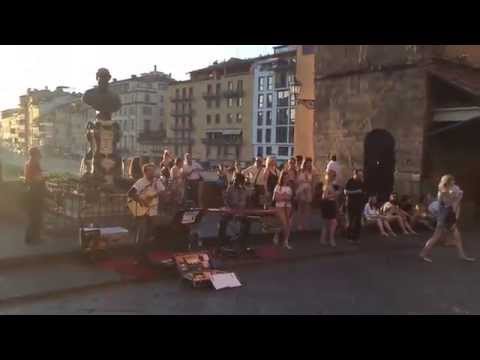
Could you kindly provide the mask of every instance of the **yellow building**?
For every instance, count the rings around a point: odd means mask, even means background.
[[[301,101],[296,106],[295,134],[294,139],[295,154],[313,158],[315,162],[314,139],[314,115],[313,102],[306,102],[300,100],[311,100],[315,99],[315,45],[300,45],[297,49],[296,79],[301,83],[301,91],[297,98]]]
[[[2,130],[1,134],[0,141],[3,146],[7,148],[12,148],[16,138],[17,138],[17,116],[20,110],[16,109],[8,109],[1,112],[1,130]]]
[[[233,58],[225,62],[217,63],[205,68],[190,72],[190,80],[173,83],[170,87],[167,110],[168,118],[166,132],[165,146],[177,156],[181,156],[189,151],[196,160],[207,161],[211,166],[219,163],[248,162],[252,160],[252,88],[253,90],[251,66],[256,59],[248,59],[244,60]]]

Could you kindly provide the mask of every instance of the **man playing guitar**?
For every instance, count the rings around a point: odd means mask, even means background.
[[[138,254],[138,258],[137,262],[148,263],[145,246],[147,242],[151,240],[154,236],[153,232],[156,219],[158,215],[158,200],[160,195],[165,191],[165,187],[160,179],[155,177],[155,165],[150,163],[143,166],[142,171],[144,176],[136,182],[128,192],[129,201],[128,206],[136,219],[136,243]]]

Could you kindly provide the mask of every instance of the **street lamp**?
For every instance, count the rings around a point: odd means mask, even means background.
[[[314,99],[303,99],[299,98],[299,96],[301,92],[302,87],[302,83],[296,79],[296,76],[291,83],[289,85],[289,90],[292,97],[293,95],[296,104],[300,104],[311,110],[315,109],[316,107],[316,103]]]

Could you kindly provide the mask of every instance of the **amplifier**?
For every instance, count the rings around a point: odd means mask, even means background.
[[[88,227],[86,228],[80,228],[79,233],[79,237],[80,247],[82,251],[87,252],[103,251],[108,249],[125,245],[133,245],[134,242],[129,235],[128,230],[122,227]]]

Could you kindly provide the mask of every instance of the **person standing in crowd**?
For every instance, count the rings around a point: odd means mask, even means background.
[[[43,224],[44,202],[46,194],[45,177],[42,171],[40,162],[42,157],[40,150],[36,147],[32,147],[29,151],[29,159],[26,163],[24,169],[24,175],[26,184],[28,188],[27,197],[27,204],[28,223],[26,231],[25,242],[30,245],[36,244],[42,241],[41,235]]]
[[[334,171],[336,175],[335,178],[335,184],[339,184],[340,181],[341,183],[341,167],[337,159],[336,155],[332,155],[329,162],[328,163],[326,168],[326,172],[327,174],[332,171]]]
[[[313,170],[312,165],[312,158],[305,158],[300,168],[300,171],[297,177],[295,199],[297,203],[298,209],[298,230],[302,231],[305,229],[305,225],[310,218],[311,210],[311,204],[313,200],[314,182]]]
[[[347,181],[344,192],[346,199],[346,209],[348,221],[347,236],[351,243],[358,243],[361,229],[362,212],[364,208],[365,198],[364,185],[361,171],[357,169],[354,169],[352,178]]]
[[[289,239],[291,230],[292,210],[292,206],[293,192],[291,188],[288,183],[288,174],[286,171],[282,171],[279,178],[278,184],[275,188],[273,194],[273,198],[277,212],[277,216],[278,216],[282,225],[282,231],[284,239],[284,247],[290,250],[292,249],[289,243]],[[278,242],[278,234],[275,234],[274,240],[275,245],[277,245],[275,242]]]
[[[148,163],[143,166],[142,170],[144,175],[141,179],[137,180],[127,194],[129,198],[135,201],[141,206],[147,208],[147,213],[143,216],[136,217],[137,226],[135,242],[137,249],[137,263],[149,263],[146,251],[146,244],[154,238],[153,229],[154,231],[155,221],[158,215],[158,201],[154,201],[157,199],[164,193],[165,188],[161,180],[155,177],[155,170],[156,166],[152,163]]]
[[[168,181],[170,177],[170,171],[174,164],[175,163],[168,151],[169,150],[164,150],[164,152],[161,160],[159,165],[160,175],[162,176]]]
[[[279,174],[277,168],[275,159],[270,156],[266,160],[266,166],[264,170],[263,175],[265,194],[265,208],[269,208],[269,207],[273,206],[273,194],[274,190],[278,183]]]
[[[223,165],[222,164],[218,164],[216,168],[217,180],[217,185],[223,190],[221,191],[225,190],[228,186],[228,181],[226,171]]]
[[[463,197],[463,192],[455,183],[455,178],[451,175],[446,175],[442,177],[438,187],[438,196],[439,208],[437,218],[437,223],[435,231],[433,235],[426,243],[420,254],[421,259],[427,262],[431,263],[430,253],[435,245],[442,237],[453,236],[454,241],[458,251],[458,255],[461,260],[472,262],[476,259],[467,256],[464,251],[462,238],[458,226],[458,222],[460,214],[460,204]]]
[[[183,171],[183,162],[181,158],[176,158],[174,162],[174,166],[170,169],[170,181],[173,194],[175,201],[178,205],[182,205],[184,201],[185,191],[185,177]]]
[[[255,163],[251,166],[242,171],[249,185],[253,187],[252,202],[254,206],[258,208],[261,207],[261,200],[265,193],[264,176],[264,170],[263,161],[262,157],[259,156],[255,158]]]
[[[322,210],[322,217],[324,221],[324,225],[322,226],[321,243],[323,245],[327,245],[327,234],[328,236],[329,242],[328,242],[331,247],[336,247],[335,236],[336,229],[337,225],[337,207],[338,189],[335,183],[335,172],[331,171],[326,174],[322,197],[323,198],[321,212]]]
[[[405,235],[412,234],[417,234],[411,227],[399,206],[397,197],[397,193],[392,193],[388,201],[382,206],[381,211],[382,215],[384,215],[389,223],[393,222],[397,222],[400,227],[402,231]]]
[[[184,157],[183,171],[186,178],[187,194],[188,199],[194,202],[195,205],[198,205],[199,201],[199,186],[202,179],[201,174],[202,168],[197,162],[192,160],[191,154],[186,153]]]
[[[287,179],[287,183],[291,188],[294,194],[295,194],[295,192],[297,180],[298,173],[296,165],[296,159],[293,157],[288,160],[288,161],[285,168]]]
[[[301,166],[303,163],[303,157],[302,155],[298,155],[294,158],[296,159],[296,164],[297,172],[300,172],[301,168]]]
[[[376,224],[378,227],[382,236],[388,237],[390,235],[384,230],[386,229],[391,235],[395,237],[397,236],[390,226],[386,218],[381,215],[378,207],[377,198],[373,196],[369,198],[369,199],[366,205],[365,205],[363,214],[368,225],[369,224]]]
[[[247,206],[248,194],[245,188],[245,177],[240,173],[235,173],[232,182],[227,189],[224,196],[224,200],[226,208],[234,213],[227,212],[222,215],[220,219],[218,237],[220,242],[219,246],[224,246],[227,242],[227,237],[226,232],[228,224],[237,216],[240,223],[239,243],[237,245],[241,248],[238,250],[246,250],[247,246],[246,242],[250,231],[250,222],[247,216],[242,216],[242,211],[246,209]]]

